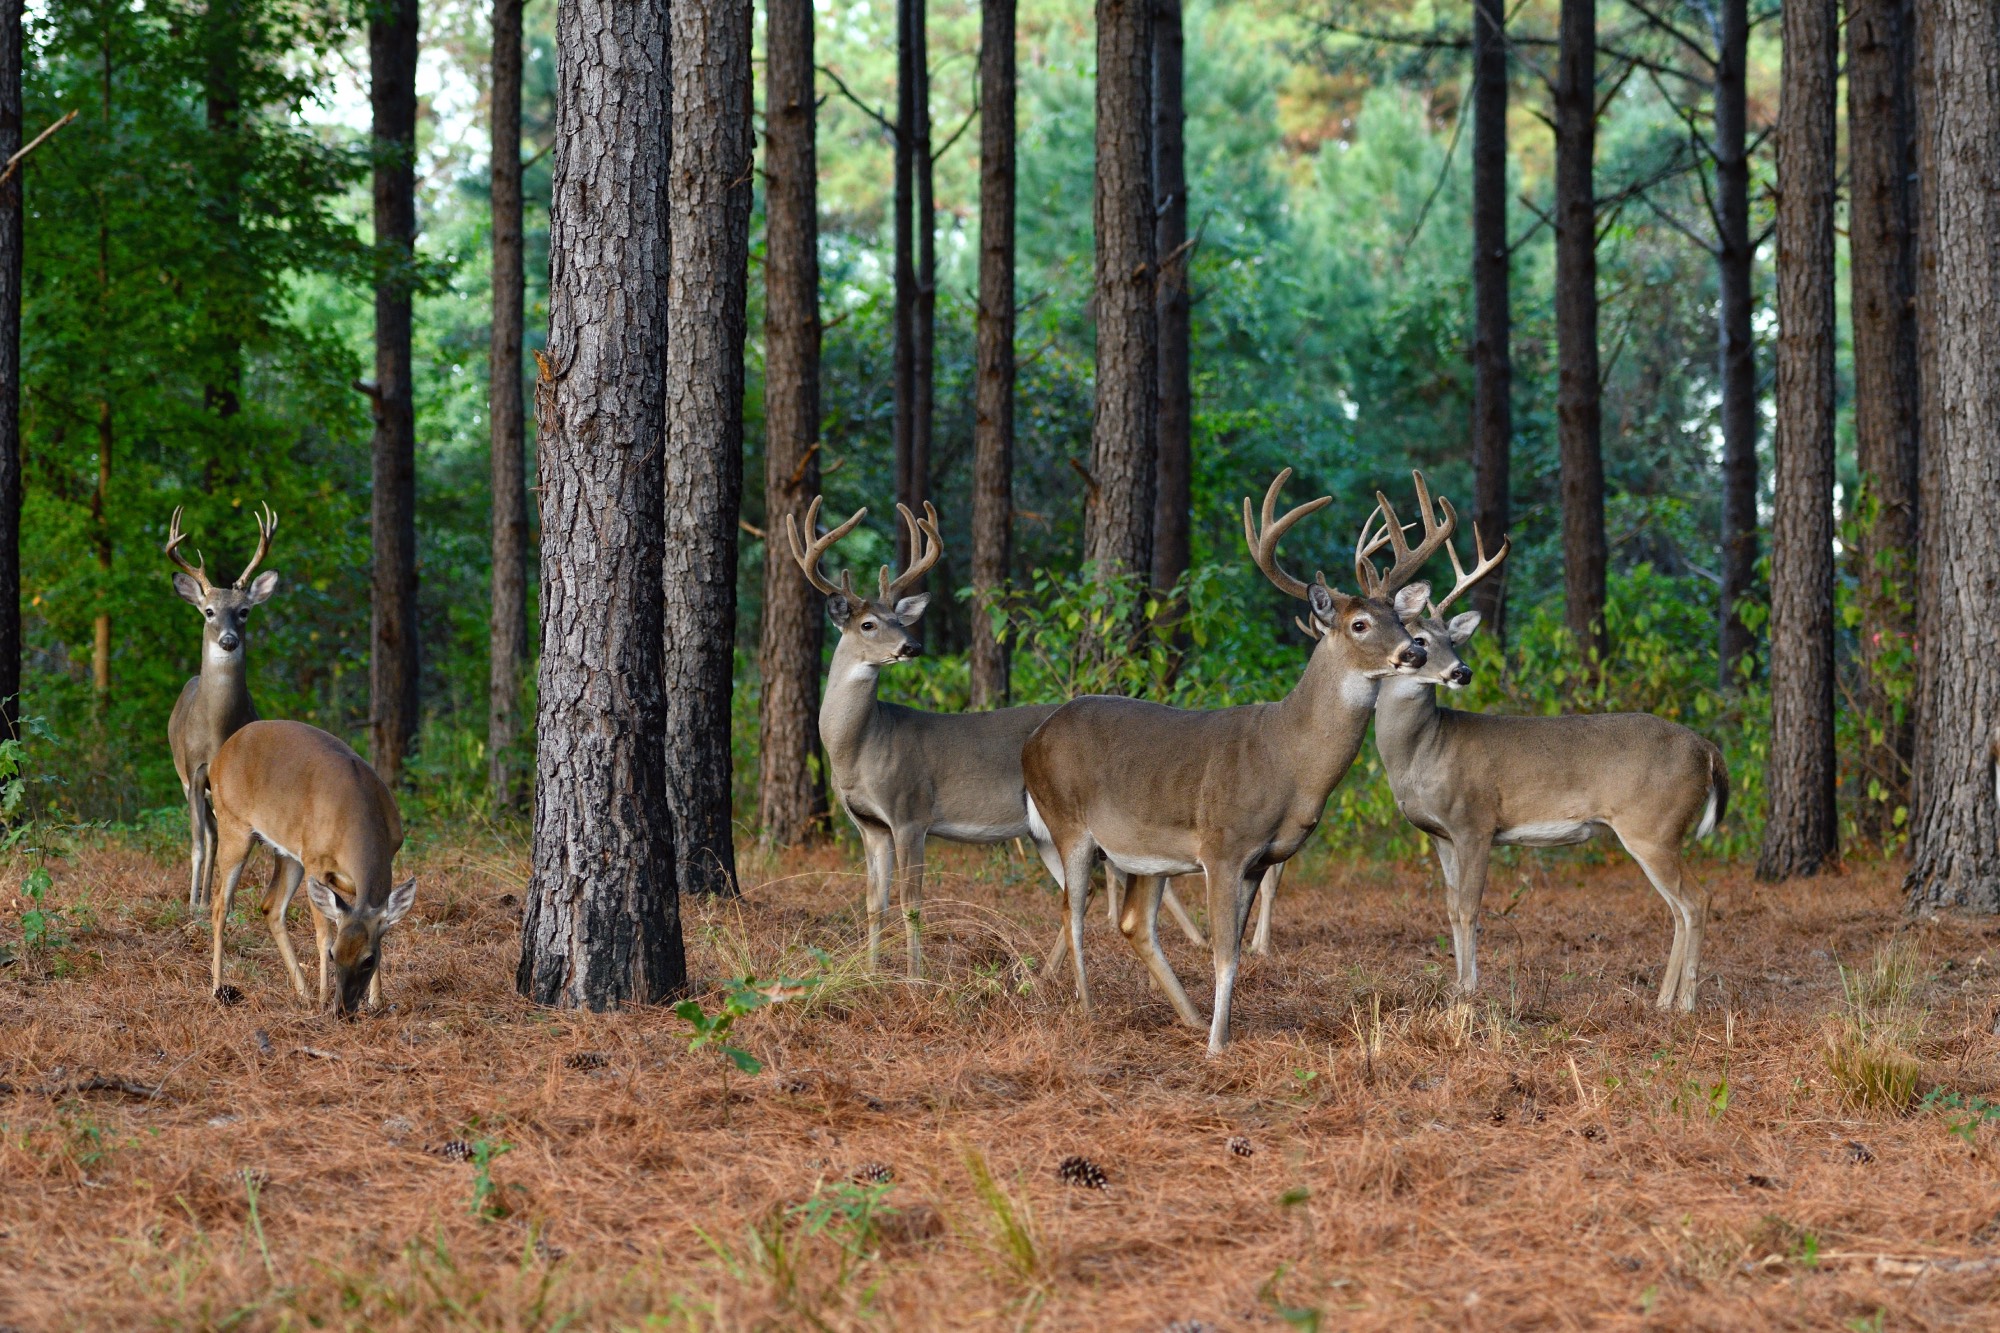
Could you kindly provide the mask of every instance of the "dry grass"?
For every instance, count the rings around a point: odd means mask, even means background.
[[[235,924],[228,956],[247,1003],[221,1010],[206,996],[205,938],[178,904],[179,869],[107,844],[58,865],[52,903],[89,897],[97,921],[58,955],[30,955],[0,973],[0,1324],[19,1328],[434,1327],[1006,1328],[1795,1327],[1993,1325],[2000,1300],[2000,1180],[1992,1125],[1857,1099],[1828,1063],[1830,1031],[1893,1006],[1922,1088],[1949,1088],[1961,1109],[1994,1094],[2000,931],[1987,921],[1906,922],[1887,868],[1772,890],[1712,866],[1711,972],[1694,1017],[1660,1017],[1649,1004],[1670,938],[1666,915],[1631,867],[1528,858],[1490,893],[1481,998],[1453,1005],[1441,985],[1443,912],[1432,872],[1414,868],[1310,875],[1281,902],[1274,957],[1246,969],[1231,1053],[1210,1062],[1095,918],[1089,940],[1100,1013],[1086,1023],[1057,988],[1025,984],[1058,916],[1026,865],[1000,855],[942,852],[928,939],[934,979],[918,984],[867,975],[853,960],[860,913],[854,869],[834,850],[761,870],[743,902],[689,908],[690,965],[705,989],[739,973],[824,977],[809,997],[748,1013],[731,1036],[765,1063],[755,1077],[731,1072],[666,1009],[608,1016],[537,1011],[511,996],[520,856],[435,849],[421,857],[417,913],[391,942],[388,1014],[345,1025],[294,1008],[260,921]],[[1057,1165],[1075,1155],[1104,1168],[1106,1189],[1064,1183]],[[1205,963],[1176,938],[1167,947],[1201,1003]]]

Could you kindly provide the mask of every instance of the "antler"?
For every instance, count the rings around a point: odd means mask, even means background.
[[[177,506],[172,514],[169,537],[163,551],[173,563],[195,580],[205,597],[212,589],[205,573],[205,561],[200,552],[196,552],[196,564],[191,565],[179,553],[178,548],[186,539],[187,535],[180,527],[184,507]]]
[[[1330,504],[1333,497],[1323,496],[1294,508],[1280,518],[1273,518],[1279,491],[1292,475],[1292,469],[1288,467],[1280,472],[1269,487],[1263,501],[1260,524],[1253,524],[1250,497],[1243,498],[1244,538],[1256,565],[1277,588],[1291,596],[1302,599],[1309,598],[1308,585],[1285,571],[1275,561],[1276,544],[1283,534],[1301,518]]]
[[[1455,573],[1455,587],[1443,600],[1430,603],[1427,614],[1430,618],[1442,620],[1446,609],[1457,599],[1497,567],[1506,557],[1510,548],[1510,539],[1503,535],[1501,547],[1491,558],[1487,557],[1483,547],[1483,539],[1475,523],[1474,528],[1477,563],[1469,576],[1463,569],[1454,547],[1448,542],[1445,546]]]
[[[260,535],[258,548],[250,561],[232,585],[239,590],[245,587],[252,574],[268,553],[271,538],[277,526],[277,517],[265,502],[261,507],[262,512],[255,515]]]
[[[892,583],[888,565],[880,567],[878,579],[882,603],[891,606],[922,579],[941,557],[942,546],[937,513],[932,503],[924,501],[925,516],[920,520],[905,504],[898,503],[898,512],[908,529],[912,562]]]
[[[1425,536],[1413,550],[1403,538],[1407,527],[1401,523],[1385,493],[1377,492],[1378,508],[1365,524],[1357,544],[1355,566],[1357,579],[1365,596],[1383,599],[1412,580],[1439,546],[1447,544],[1456,527],[1456,513],[1449,501],[1440,495],[1435,506],[1444,513],[1444,522],[1438,523],[1422,472],[1412,471]],[[1395,551],[1395,562],[1386,576],[1378,574],[1370,557],[1386,542]],[[1383,520],[1383,531],[1371,539],[1368,533],[1378,516]]]
[[[845,522],[825,534],[813,537],[809,545],[803,541],[793,515],[787,513],[785,521],[795,559],[811,585],[820,592],[829,595],[842,594],[854,598],[851,572],[842,571],[840,587],[831,583],[818,568],[820,559],[833,546],[857,526],[867,513],[866,507],[858,510]],[[823,497],[815,497],[810,503],[804,519],[804,529],[807,534],[814,534]]]

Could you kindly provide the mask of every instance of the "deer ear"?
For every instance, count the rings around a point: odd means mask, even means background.
[[[324,917],[338,926],[351,910],[351,905],[332,887],[315,877],[306,878],[306,888],[309,900],[314,908]]]
[[[1431,589],[1428,581],[1418,581],[1405,586],[1394,595],[1394,607],[1399,617],[1407,618],[1420,613],[1430,598]]]
[[[274,571],[266,571],[253,580],[245,594],[247,602],[253,606],[262,604],[276,591],[279,583],[279,575]]]
[[[382,925],[385,929],[401,920],[409,911],[413,905],[416,886],[415,878],[411,877],[392,889],[382,915]]]
[[[1452,618],[1448,626],[1449,637],[1455,647],[1465,644],[1475,633],[1482,621],[1482,613],[1476,610],[1470,610]]]
[[[899,620],[906,626],[914,623],[921,618],[929,603],[930,594],[925,593],[901,599],[896,603],[895,611]]]
[[[1331,626],[1339,616],[1333,593],[1323,584],[1315,582],[1308,586],[1308,599],[1313,617],[1325,626]]]
[[[827,600],[827,609],[829,617],[836,625],[844,628],[856,609],[855,604],[842,594],[836,593],[829,596]]]
[[[202,602],[202,594],[198,582],[186,573],[177,572],[172,575],[173,585],[178,595],[189,604],[199,608]]]

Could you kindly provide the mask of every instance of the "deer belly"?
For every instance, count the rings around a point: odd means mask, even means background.
[[[1118,870],[1128,875],[1163,875],[1170,876],[1193,873],[1201,869],[1198,863],[1181,858],[1142,854],[1127,854],[1104,849],[1105,858]]]
[[[928,831],[929,836],[952,842],[979,844],[998,842],[1028,835],[1030,830],[1025,820],[1003,824],[939,823],[931,825]]]
[[[1589,840],[1599,826],[1596,821],[1588,820],[1575,821],[1556,820],[1527,823],[1502,830],[1494,838],[1495,843],[1539,847],[1548,847],[1578,844]]]

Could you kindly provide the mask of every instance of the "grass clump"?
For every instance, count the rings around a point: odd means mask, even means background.
[[[1845,1106],[1857,1111],[1901,1114],[1916,1104],[1921,1062],[1911,1049],[1921,1035],[1925,1015],[1914,997],[1926,974],[1920,946],[1905,936],[1879,946],[1866,968],[1841,968],[1843,1003],[1827,1030],[1821,1055]]]

